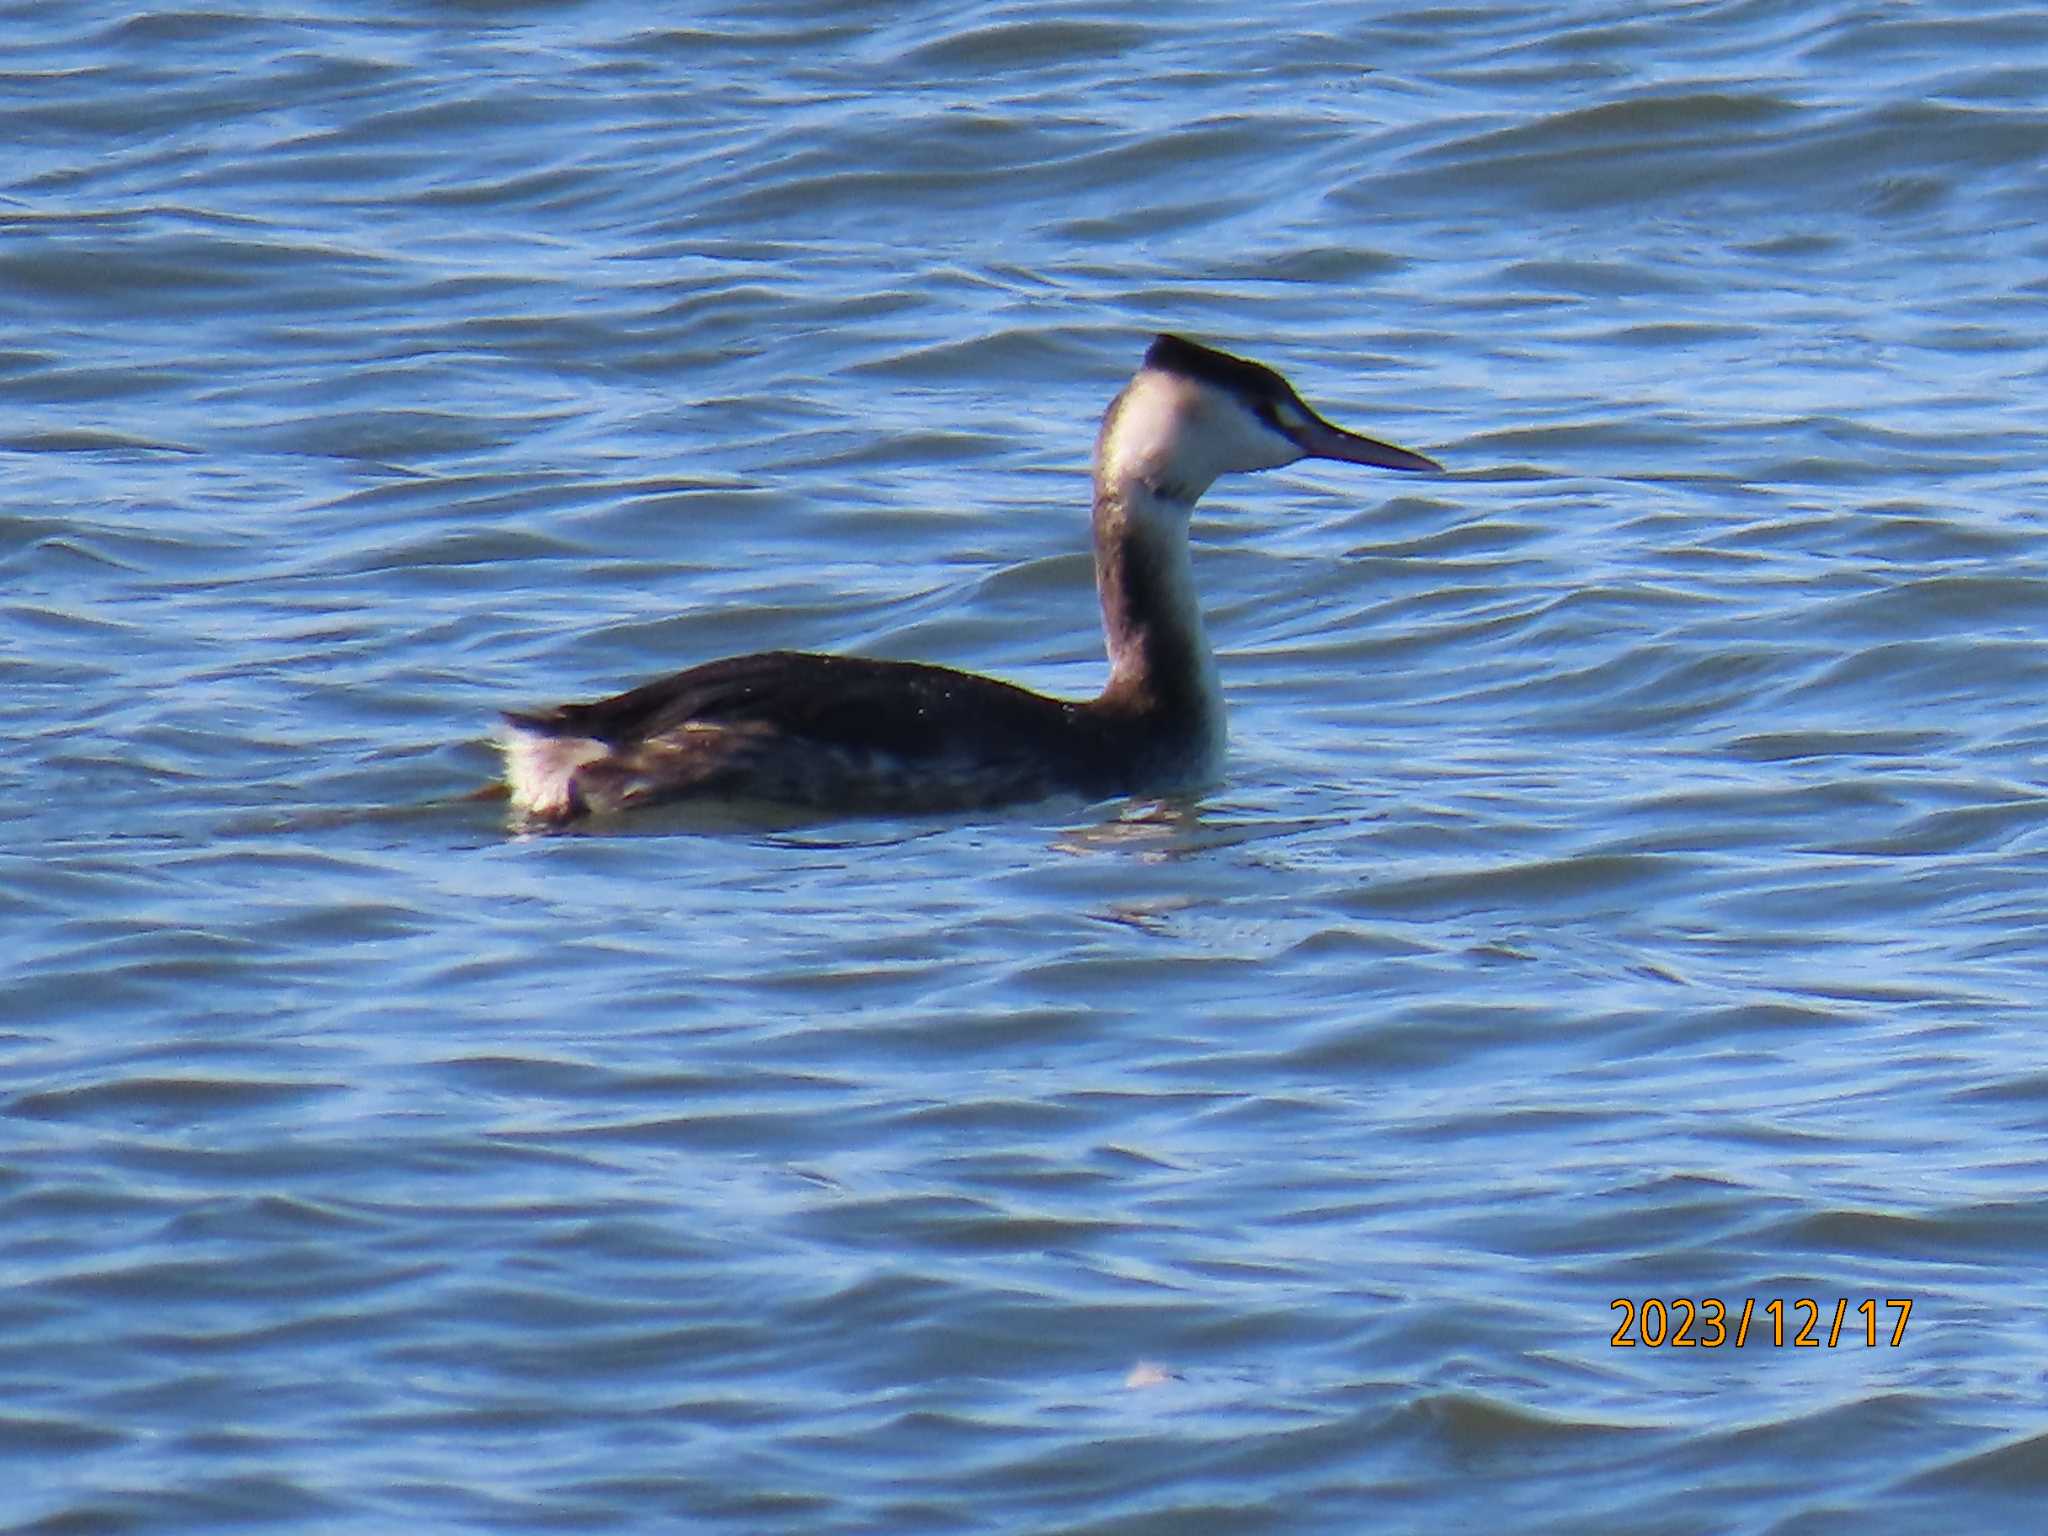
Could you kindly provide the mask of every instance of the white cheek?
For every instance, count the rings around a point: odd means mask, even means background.
[[[1185,440],[1190,417],[1189,402],[1173,380],[1143,373],[1128,386],[1116,411],[1113,433],[1106,446],[1111,453],[1104,467],[1116,479],[1151,479],[1165,468],[1175,446]]]
[[[1265,426],[1237,402],[1199,384],[1169,374],[1146,372],[1134,379],[1119,400],[1105,438],[1103,470],[1112,481],[1146,484],[1188,501],[1200,495],[1220,474],[1275,467],[1297,461],[1303,453],[1288,437]]]
[[[1304,455],[1291,439],[1265,426],[1247,412],[1234,406],[1210,412],[1212,419],[1204,423],[1205,435],[1220,470],[1252,470],[1282,466],[1294,462]]]

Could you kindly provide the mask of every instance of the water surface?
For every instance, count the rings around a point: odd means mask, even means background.
[[[2047,21],[2027,9],[1830,3],[1420,9],[920,6],[882,20],[800,3],[709,8],[38,5],[0,16],[0,733],[0,932],[7,982],[0,1162],[0,1518],[18,1530],[667,1530],[1849,1532],[2030,1529],[2047,1483],[2048,1076],[2041,1069],[2047,550],[2042,531]],[[603,692],[711,655],[785,645],[934,660],[1079,695],[1100,685],[1084,476],[1096,415],[1160,328],[1270,361],[1336,420],[1441,457],[1451,473],[1422,482],[1327,464],[1224,483],[1197,517],[1196,563],[1233,713],[1229,777],[1201,801],[778,827],[683,815],[528,839],[461,794],[491,775],[494,709]],[[1615,1347],[1616,1300],[1913,1302],[1903,1339],[1799,1346]]]

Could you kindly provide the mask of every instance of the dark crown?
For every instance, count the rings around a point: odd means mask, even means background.
[[[1145,355],[1144,366],[1220,387],[1253,401],[1279,398],[1294,400],[1294,390],[1278,373],[1262,364],[1209,348],[1175,335],[1158,334]]]

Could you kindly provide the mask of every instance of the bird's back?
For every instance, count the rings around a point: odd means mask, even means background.
[[[1000,681],[933,665],[797,652],[773,652],[719,659],[604,700],[506,716],[514,802],[544,821],[698,796],[743,798],[854,811],[963,809],[1072,793],[1092,798],[1121,792],[1130,780],[1134,747],[1127,722],[1093,704],[1059,701]]]

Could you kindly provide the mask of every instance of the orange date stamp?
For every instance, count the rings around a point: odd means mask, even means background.
[[[1836,1298],[1830,1314],[1816,1298],[1743,1300],[1738,1312],[1731,1312],[1732,1303],[1716,1298],[1649,1299],[1616,1298],[1609,1306],[1622,1317],[1609,1342],[1613,1347],[1694,1348],[1744,1347],[1754,1335],[1758,1343],[1777,1348],[1879,1347],[1881,1336],[1888,1335],[1886,1348],[1901,1346],[1913,1306],[1912,1298],[1867,1298],[1854,1304],[1847,1298]]]

